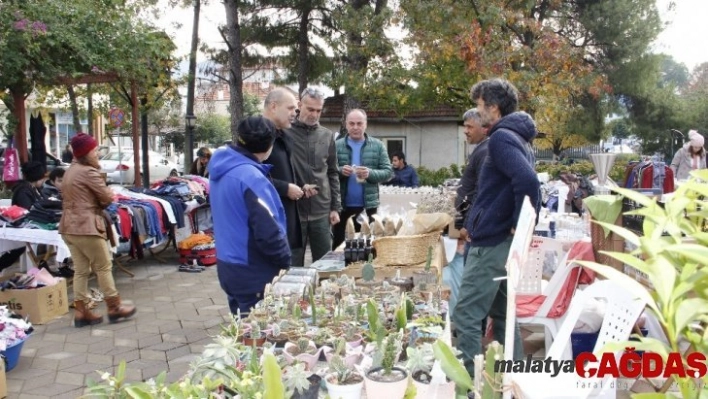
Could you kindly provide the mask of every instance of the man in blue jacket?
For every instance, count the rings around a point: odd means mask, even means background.
[[[215,152],[210,161],[210,200],[213,213],[219,216],[214,218],[214,233],[217,246],[217,271],[221,287],[226,292],[231,312],[235,314],[239,311],[244,317],[255,304],[262,299],[265,286],[283,269],[289,268],[291,255],[287,237],[285,211],[277,191],[267,176],[272,166],[261,163],[271,155],[276,135],[276,126],[269,120],[260,116],[246,118],[237,126],[238,139],[236,144],[229,145],[225,150]]]
[[[415,169],[406,162],[404,153],[400,151],[397,151],[392,154],[392,164],[394,175],[392,179],[388,182],[384,184],[388,185],[402,187],[417,188],[419,185],[419,180]]]
[[[511,83],[499,78],[476,83],[471,90],[471,97],[476,102],[483,126],[489,126],[488,154],[482,166],[476,197],[465,223],[471,245],[466,261],[460,293],[453,317],[457,329],[458,343],[466,367],[470,374],[474,373],[474,356],[482,352],[482,321],[489,315],[493,321],[494,339],[504,344],[506,316],[506,280],[495,280],[506,275],[506,262],[524,198],[528,196],[538,212],[540,201],[540,185],[534,169],[534,158],[530,143],[537,134],[535,123],[527,113],[517,112],[518,102],[518,92]],[[523,349],[518,324],[508,327],[515,329],[514,359],[523,358]]]

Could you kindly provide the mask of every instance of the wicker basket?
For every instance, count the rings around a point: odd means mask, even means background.
[[[622,272],[623,272],[623,263],[607,255],[601,254],[600,251],[624,252],[624,239],[620,236],[612,232],[605,238],[603,227],[595,223],[591,223],[591,237],[594,255],[596,262],[605,265],[610,266]],[[623,216],[620,214],[615,223],[615,225],[621,226]]]
[[[372,244],[376,250],[377,257],[375,262],[380,265],[393,266],[400,266],[417,265],[426,262],[428,252],[428,248],[432,246],[434,252],[439,241],[441,233],[439,232],[409,236],[394,236],[377,238]]]

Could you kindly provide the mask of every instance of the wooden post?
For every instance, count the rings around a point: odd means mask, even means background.
[[[131,126],[134,157],[134,185],[141,188],[142,184],[140,170],[140,148],[139,131],[138,127],[140,120],[138,109],[138,100],[136,83],[132,81],[131,86],[132,119]]]
[[[17,149],[19,156],[20,164],[23,164],[28,161],[27,138],[26,112],[25,103],[25,96],[24,91],[19,88],[11,89],[14,105],[14,112],[18,122],[17,129],[15,133],[14,147]]]

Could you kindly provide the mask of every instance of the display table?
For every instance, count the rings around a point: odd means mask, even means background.
[[[31,245],[36,244],[45,244],[56,248],[56,259],[58,263],[71,256],[68,248],[58,232],[55,230],[29,229],[25,228],[15,228],[4,226],[0,228],[0,253],[27,246],[29,255],[35,258],[31,260],[36,263],[36,256]]]

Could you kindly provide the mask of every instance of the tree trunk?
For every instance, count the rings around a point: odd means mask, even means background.
[[[302,15],[300,19],[298,37],[298,85],[299,87],[298,94],[302,93],[307,88],[308,82],[309,60],[309,40],[308,36],[309,20],[311,9],[307,8],[302,10]]]
[[[142,179],[143,187],[150,187],[150,167],[148,137],[148,116],[147,105],[148,101],[146,97],[142,97],[140,101],[142,106],[141,119],[141,137],[142,159]]]
[[[186,116],[194,116],[195,85],[196,75],[196,61],[199,38],[198,32],[201,0],[194,0],[194,5],[193,26],[191,48],[189,62],[188,90],[187,95]],[[194,127],[188,126],[189,122],[186,122],[185,129],[187,134],[186,149],[184,155],[184,173],[187,174],[193,161],[194,137]]]
[[[18,152],[21,165],[22,164],[28,161],[27,140],[27,132],[25,100],[25,91],[21,88],[15,87],[17,88],[10,88],[14,104],[14,115],[17,122],[15,134],[14,146]]]
[[[87,109],[88,119],[88,134],[92,136],[94,136],[93,116],[93,112],[92,89],[92,85],[89,83],[87,86],[88,105]]]
[[[226,13],[227,29],[226,33],[228,54],[230,99],[229,105],[231,116],[231,125],[232,139],[236,139],[238,123],[243,119],[244,111],[243,83],[242,62],[242,48],[239,15],[239,7],[242,0],[224,0],[224,4]]]
[[[72,110],[72,120],[75,132],[78,133],[82,131],[78,106],[76,94],[72,85],[67,85],[67,90],[70,102],[71,112]]]

